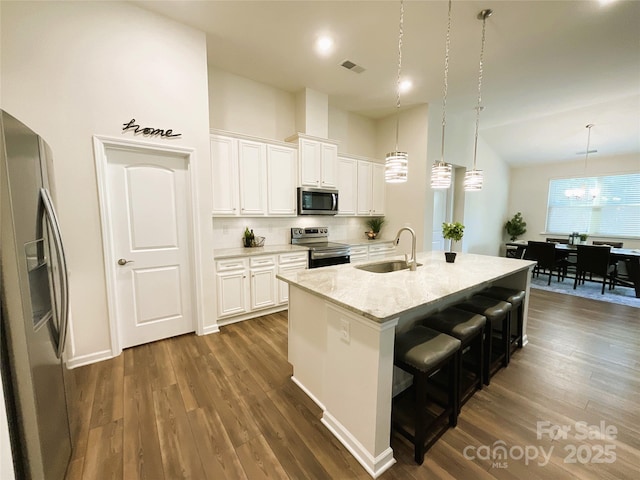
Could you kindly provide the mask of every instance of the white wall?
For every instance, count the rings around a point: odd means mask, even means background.
[[[535,165],[516,167],[511,168],[511,179],[507,214],[503,220],[503,224],[517,212],[522,212],[523,217],[527,224],[527,232],[519,239],[534,240],[544,240],[547,236],[545,232],[549,181],[553,178],[574,177],[579,177],[587,175],[601,175],[627,173],[637,173],[640,169],[640,157],[636,155],[625,155],[605,157],[594,155],[589,157],[586,172],[584,160],[578,160],[574,162],[548,163],[541,165]],[[640,239],[619,239],[624,242],[624,248],[640,248]],[[607,238],[594,236],[589,239],[604,240]],[[504,233],[504,239],[508,238]]]
[[[229,131],[269,139],[282,141],[296,132],[296,98],[295,94],[266,85],[244,77],[238,76],[214,67],[209,67],[209,79],[208,83],[209,95],[209,122],[211,128]]]
[[[483,190],[476,192],[464,192],[464,214],[465,236],[462,243],[462,252],[490,255],[499,255],[502,244],[502,234],[506,217],[508,213],[508,188],[510,176],[509,166],[479,137],[477,159],[477,167],[484,171],[484,179]]]
[[[384,155],[378,158],[376,148],[376,121],[372,119],[350,112],[340,109],[334,106],[329,106],[329,138],[339,142],[338,148],[340,153],[355,155],[366,157],[380,162],[384,162]]]
[[[459,177],[456,186],[454,212],[453,220],[462,222],[465,226],[465,233],[461,244],[454,246],[454,250],[485,255],[499,255],[503,241],[503,227],[508,210],[508,196],[510,177],[509,165],[495,153],[482,139],[480,134],[477,155],[477,169],[484,171],[484,188],[478,192],[466,192],[462,191],[463,169],[458,169]],[[458,167],[473,168],[473,146],[475,130],[475,112],[472,108],[468,113],[453,115],[447,114],[445,134],[445,161]],[[429,158],[429,167],[441,158],[442,112],[441,107],[431,110],[429,117],[430,125],[434,126],[429,132],[428,154]]]
[[[385,210],[387,222],[386,228],[392,238],[401,227],[408,226],[414,229],[417,237],[417,251],[430,250],[432,232],[433,194],[427,182],[427,161],[428,105],[420,105],[400,112],[398,149],[408,153],[408,179],[406,183],[392,184],[386,184],[386,199]],[[376,132],[376,148],[378,157],[384,159],[386,154],[395,149],[396,124],[396,116],[394,114],[378,121]],[[407,234],[403,234],[400,245],[401,252],[410,252],[410,238]]]
[[[199,206],[200,257],[210,259],[212,247],[210,223],[211,202],[208,130],[208,102],[205,34],[122,2],[1,2],[1,74],[2,108],[29,125],[46,139],[54,153],[57,204],[70,267],[71,314],[73,320],[71,354],[71,364],[97,360],[111,353],[100,221],[92,141],[94,134],[133,138],[132,133],[121,133],[122,125],[134,117],[141,125],[172,129],[183,136],[170,140],[153,139],[154,142],[194,148],[196,152],[195,167],[199,180],[197,187],[202,194]],[[204,291],[213,292],[215,287],[212,262],[203,262],[203,276],[198,279]],[[211,294],[201,306],[208,323],[214,322],[215,308]]]

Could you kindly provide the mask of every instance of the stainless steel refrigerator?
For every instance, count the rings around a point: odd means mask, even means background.
[[[71,454],[71,437],[65,389],[65,367],[62,361],[68,322],[68,285],[65,257],[59,228],[50,191],[53,185],[47,172],[51,169],[51,152],[44,140],[14,117],[0,110],[0,255],[1,372],[15,478],[63,480]]]

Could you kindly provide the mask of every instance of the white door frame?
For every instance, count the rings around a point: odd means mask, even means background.
[[[171,146],[155,143],[104,136],[94,135],[93,139],[102,233],[103,251],[111,342],[111,352],[113,356],[118,356],[122,351],[122,341],[120,335],[116,304],[116,257],[113,246],[114,244],[107,179],[107,166],[108,162],[106,152],[109,148],[150,153],[157,152],[163,154],[169,153],[184,157],[187,161],[188,177],[188,187],[191,193],[187,200],[188,206],[188,220],[191,233],[190,257],[191,279],[191,298],[195,332],[199,335],[204,334],[204,324],[203,311],[200,307],[203,297],[201,283],[200,238],[198,225],[197,204],[197,181],[193,164],[196,151],[192,148]]]

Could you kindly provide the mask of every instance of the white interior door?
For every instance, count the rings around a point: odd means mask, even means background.
[[[183,155],[131,149],[107,148],[107,183],[115,276],[116,313],[121,346],[124,348],[194,331],[192,288],[190,208],[190,191],[188,161]]]

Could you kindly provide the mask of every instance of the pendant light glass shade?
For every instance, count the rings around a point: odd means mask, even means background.
[[[448,164],[444,163],[437,163],[432,166],[431,177],[431,187],[434,189],[444,189],[449,188],[451,184],[452,172],[452,166]]]
[[[387,154],[385,161],[385,182],[390,183],[403,183],[407,181],[408,173],[408,156],[406,152],[400,152],[398,147],[399,129],[399,119],[401,84],[402,48],[404,10],[403,1],[401,0],[400,5],[400,18],[398,44],[398,63],[396,87],[397,89],[396,115],[396,144],[395,151]]]
[[[483,184],[483,170],[471,169],[473,170],[468,170],[465,174],[463,186],[465,191],[478,191],[482,190]]]
[[[442,114],[442,132],[441,155],[440,161],[433,164],[431,174],[431,187],[435,189],[445,189],[450,187],[452,175],[452,166],[444,162],[445,135],[446,119],[446,106],[448,86],[448,73],[449,59],[450,41],[451,19],[451,14],[452,0],[448,1],[448,21],[446,35],[445,52],[444,75],[443,101]]]
[[[483,20],[479,66],[478,83],[478,91],[476,113],[475,135],[474,142],[473,168],[465,173],[464,184],[464,191],[478,191],[482,190],[483,184],[483,172],[476,169],[477,161],[477,150],[480,113],[484,108],[481,104],[482,100],[481,92],[482,88],[483,68],[483,59],[485,42],[486,20],[494,12],[490,9],[486,9],[481,11],[476,18]]]
[[[406,152],[399,152],[391,152],[386,155],[385,168],[385,181],[388,183],[402,183],[407,181],[408,167],[408,156]]]

